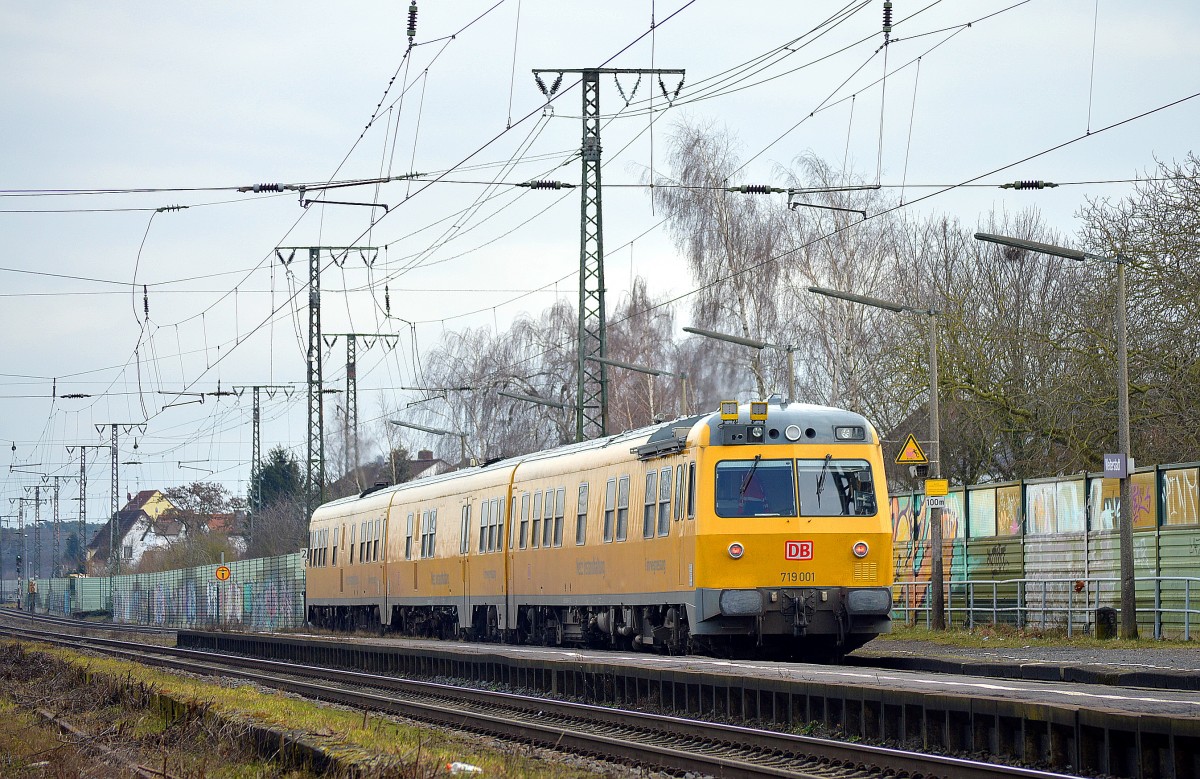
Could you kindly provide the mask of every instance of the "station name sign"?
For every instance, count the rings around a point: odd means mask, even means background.
[[[1103,476],[1106,478],[1124,478],[1128,476],[1131,469],[1131,464],[1125,454],[1105,454],[1103,457]]]

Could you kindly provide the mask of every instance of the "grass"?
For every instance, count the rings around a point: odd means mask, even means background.
[[[1197,649],[1197,643],[1179,640],[1159,640],[1143,635],[1135,640],[1117,639],[1101,640],[1079,630],[1069,637],[1064,628],[1018,628],[1006,625],[984,625],[972,628],[954,628],[943,631],[933,631],[920,626],[911,626],[894,622],[891,633],[881,635],[867,646],[878,648],[880,643],[891,640],[924,641],[946,646],[969,648],[985,648],[998,646],[1043,647],[1062,647],[1101,650],[1155,649]]]
[[[596,772],[562,761],[545,761],[540,750],[435,729],[377,714],[324,705],[245,684],[212,682],[111,658],[86,656],[59,648],[24,645],[24,652],[34,663],[43,662],[57,670],[42,677],[41,685],[50,677],[61,692],[89,702],[91,723],[80,723],[81,712],[67,713],[67,719],[83,726],[117,731],[121,738],[134,739],[144,747],[162,749],[163,756],[146,758],[146,764],[154,765],[168,759],[176,775],[223,779],[239,779],[262,776],[310,777],[316,774],[274,766],[245,751],[240,756],[221,758],[203,745],[189,761],[178,755],[178,747],[197,744],[196,723],[233,723],[214,734],[222,744],[236,733],[255,727],[288,733],[338,759],[342,765],[354,765],[362,776],[427,777],[445,773],[445,764],[457,761],[479,766],[487,777],[546,777],[562,779],[597,776]],[[0,652],[13,653],[14,644],[0,644]],[[44,737],[29,737],[29,743],[47,743]],[[4,733],[0,730],[0,753],[5,753]],[[23,723],[20,730],[35,724]]]

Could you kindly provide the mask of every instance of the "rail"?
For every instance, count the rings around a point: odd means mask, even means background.
[[[1056,578],[985,580],[956,580],[947,582],[945,599],[948,624],[969,627],[981,624],[1007,624],[1022,628],[1064,629],[1069,637],[1077,631],[1092,632],[1104,608],[1119,610],[1120,581],[1117,577]],[[1154,639],[1178,637],[1191,641],[1193,620],[1200,626],[1200,604],[1191,597],[1192,589],[1200,596],[1200,578],[1172,576],[1136,577],[1138,625],[1153,626]],[[893,618],[912,625],[922,621],[929,628],[932,620],[928,581],[905,581],[894,584]]]
[[[374,710],[549,748],[580,753],[671,772],[767,779],[814,779],[871,775],[993,779],[997,777],[1023,777],[1027,779],[1069,779],[1068,774],[862,743],[855,740],[842,741],[632,709],[403,678],[375,673],[205,651],[145,645],[108,639],[57,634],[39,629],[0,625],[0,634],[69,646],[80,646],[147,664],[201,674],[239,678],[294,694],[366,710]]]

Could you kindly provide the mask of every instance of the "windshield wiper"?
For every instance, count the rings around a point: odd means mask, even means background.
[[[756,469],[761,459],[761,454],[755,456],[755,459],[750,469],[742,483],[739,492],[739,498],[744,496]]]
[[[825,460],[817,480],[815,493],[818,501],[818,506],[820,506],[820,499],[826,477],[828,473],[832,454],[830,453],[825,456]]]

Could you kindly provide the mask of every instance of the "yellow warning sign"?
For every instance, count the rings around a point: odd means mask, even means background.
[[[225,581],[231,578],[231,571],[229,567],[222,565],[215,570],[215,577],[220,581]]]
[[[944,497],[948,495],[948,479],[926,479],[924,484],[926,495],[932,497]]]
[[[922,464],[928,464],[928,459],[912,433],[907,438],[902,448],[900,453],[895,460],[895,464],[907,464],[911,465]]]

